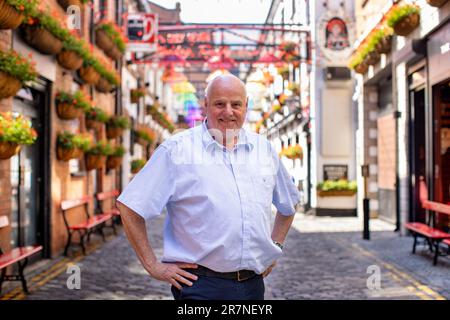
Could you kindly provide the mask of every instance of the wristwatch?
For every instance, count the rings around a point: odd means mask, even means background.
[[[272,242],[282,250],[284,246],[283,244],[276,241],[274,241]]]

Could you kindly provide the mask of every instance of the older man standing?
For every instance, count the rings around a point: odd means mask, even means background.
[[[248,101],[244,84],[236,76],[224,75],[214,79],[207,88],[205,102],[206,119],[201,125],[174,135],[159,146],[145,166],[133,179],[117,199],[127,237],[144,267],[153,278],[172,284],[172,292],[175,299],[264,299],[264,277],[269,274],[282,253],[283,243],[293,220],[296,205],[299,200],[299,194],[290,177],[266,138],[243,129]],[[164,207],[168,208],[164,232],[164,252],[162,260],[158,261],[147,238],[145,220],[158,216]],[[271,232],[271,207],[273,203],[277,209],[274,226]]]

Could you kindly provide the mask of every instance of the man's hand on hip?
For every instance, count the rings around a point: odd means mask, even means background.
[[[275,261],[261,274],[263,277],[264,278],[270,274],[272,270],[275,266],[276,265],[276,261]]]
[[[167,282],[171,284],[180,290],[181,288],[180,282],[192,287],[193,283],[187,279],[197,280],[197,276],[188,272],[184,270],[185,268],[194,269],[198,267],[196,264],[186,263],[166,263],[156,262],[146,269],[154,279]]]

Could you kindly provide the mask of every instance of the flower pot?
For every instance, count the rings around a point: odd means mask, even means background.
[[[143,168],[141,167],[139,168],[133,168],[131,169],[131,173],[136,174]]]
[[[98,81],[95,86],[96,90],[103,93],[107,93],[111,92],[113,88],[112,84],[102,77],[98,80]]]
[[[82,65],[83,63],[83,59],[75,52],[74,51],[62,50],[57,56],[57,60],[60,65],[66,69],[74,71],[74,70],[78,70]]]
[[[375,65],[380,59],[380,55],[375,51],[371,51],[367,56],[365,59],[366,64],[369,65]]]
[[[105,164],[106,158],[106,156],[102,155],[86,154],[85,158],[86,164],[86,169],[89,170],[98,169],[102,168]]]
[[[112,49],[115,45],[114,43],[105,31],[101,29],[97,29],[95,32],[95,41],[96,45],[106,53]]]
[[[431,6],[436,7],[440,7],[444,5],[447,1],[448,0],[427,0],[427,3]]]
[[[364,61],[362,62],[354,68],[355,72],[359,73],[360,74],[364,74],[366,73],[368,69],[368,66]]]
[[[80,155],[79,149],[77,148],[63,148],[58,146],[57,149],[57,156],[58,160],[64,161],[68,161],[72,159],[78,158]]]
[[[420,16],[418,13],[414,13],[409,15],[398,21],[396,25],[393,28],[395,33],[400,36],[406,36],[410,34],[413,30],[417,28],[420,23]]]
[[[123,56],[122,52],[118,49],[116,45],[114,45],[110,50],[106,52],[107,55],[114,60],[118,60]]]
[[[121,136],[123,132],[123,128],[107,125],[106,130],[106,135],[108,139],[113,139],[117,138]]]
[[[0,29],[14,29],[18,27],[22,22],[24,16],[20,13],[12,6],[8,4],[5,0],[0,0]]]
[[[141,137],[136,137],[135,141],[136,143],[142,145],[142,146],[146,146],[150,143],[149,142]]]
[[[91,66],[86,66],[88,67],[81,67],[78,71],[78,73],[80,77],[85,83],[90,84],[94,84],[94,85],[98,82],[100,78],[100,74]]]
[[[133,103],[139,103],[139,101],[140,97],[134,96],[135,97],[131,96],[130,98],[130,102]]]
[[[0,71],[0,99],[2,99],[14,96],[17,92],[22,86],[22,83],[17,79],[4,72]]]
[[[391,50],[392,36],[386,36],[388,37],[383,37],[377,44],[375,48],[379,55],[380,54],[388,54]]]
[[[38,25],[27,25],[22,28],[22,32],[24,39],[30,46],[34,48],[38,51],[43,54],[50,55],[55,55],[59,53],[62,49],[63,45],[62,41],[57,38],[46,29]]]
[[[86,128],[89,129],[93,129],[97,131],[100,131],[103,125],[103,122],[97,121],[90,119],[86,119]]]
[[[122,162],[122,157],[118,156],[108,156],[107,160],[106,165],[108,169],[114,169],[119,168]]]
[[[67,103],[58,103],[57,106],[57,113],[59,117],[60,118],[66,120],[70,120],[78,118],[82,115],[83,111],[83,109],[79,108]]]
[[[8,159],[10,158],[19,152],[21,146],[16,143],[11,142],[7,141],[3,141],[5,142],[0,142],[0,159]]]
[[[83,7],[83,3],[79,0],[58,0],[59,5],[65,10],[67,10],[68,7],[74,5],[74,6],[78,6],[81,9]]]

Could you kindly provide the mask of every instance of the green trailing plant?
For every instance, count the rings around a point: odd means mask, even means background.
[[[103,30],[113,42],[117,47],[121,53],[124,53],[126,49],[126,43],[127,41],[120,29],[115,23],[107,21],[101,23],[96,27],[99,29]]]
[[[11,50],[6,52],[0,51],[0,70],[9,75],[17,79],[21,82],[24,83],[28,81],[32,81],[36,79],[37,73],[35,67],[35,63],[31,60],[32,56],[30,53],[28,60],[13,50]]]
[[[420,14],[420,9],[418,6],[409,4],[404,4],[406,5],[397,5],[389,12],[386,22],[387,20],[387,25],[392,28],[400,21],[406,17],[413,14]]]
[[[98,155],[107,156],[112,155],[113,151],[114,151],[112,146],[107,141],[103,140],[101,140],[89,148],[86,152],[87,154],[94,155]]]
[[[96,121],[104,123],[107,123],[109,119],[109,116],[101,109],[97,107],[92,107],[86,111],[86,118],[90,120]]]
[[[113,126],[111,127],[116,127],[124,129],[127,129],[131,126],[127,117],[119,116],[113,116],[109,118],[108,125]]]
[[[14,114],[10,112],[0,113],[0,142],[7,142],[16,143],[22,145],[30,145],[34,143],[37,139],[37,135],[36,131],[32,127],[30,121],[21,115]]]
[[[340,180],[327,180],[323,182],[320,182],[317,186],[317,190],[324,191],[349,191],[356,192],[357,190],[357,185],[356,181],[350,181],[342,179]]]
[[[136,129],[135,134],[136,136],[146,141],[150,144],[152,144],[154,140],[154,135],[151,129],[149,128],[141,128],[137,130]]]
[[[27,16],[31,13],[37,8],[38,0],[5,0],[6,3],[13,7],[19,12]]]
[[[126,149],[121,145],[120,145],[113,147],[113,149],[111,155],[111,156],[122,157],[123,157],[126,152]]]
[[[56,102],[59,103],[66,103],[71,105],[76,108],[84,110],[86,112],[88,112],[92,107],[88,99],[82,91],[77,91],[73,94],[68,93],[63,91],[59,91],[56,95]]]
[[[83,151],[85,152],[89,149],[91,145],[91,141],[90,137],[83,135],[79,134],[75,134],[68,131],[64,131],[60,133],[59,132],[57,139],[58,146],[64,149],[69,149],[78,148]]]
[[[145,166],[146,161],[143,159],[136,159],[131,161],[131,170],[134,172],[136,172]]]

